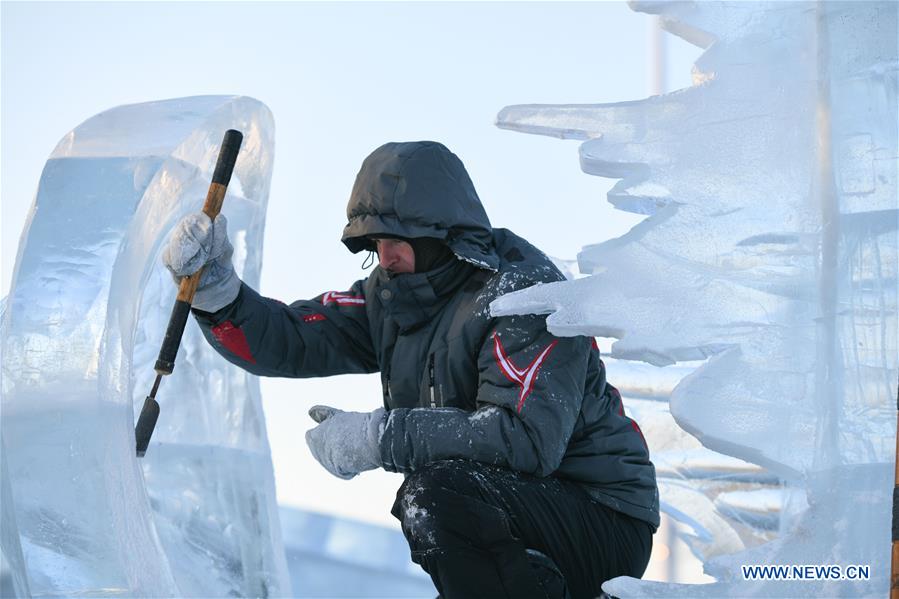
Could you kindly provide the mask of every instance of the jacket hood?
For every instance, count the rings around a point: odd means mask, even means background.
[[[430,237],[443,239],[456,256],[481,268],[496,271],[500,263],[494,249],[492,227],[471,180],[461,160],[440,143],[430,141],[392,142],[379,147],[365,159],[355,181],[347,207],[347,223],[341,240],[354,253],[374,247],[367,236],[385,234],[407,238]]]

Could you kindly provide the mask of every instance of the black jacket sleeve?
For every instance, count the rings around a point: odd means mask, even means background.
[[[256,375],[303,378],[350,373],[365,373],[378,371],[378,365],[370,335],[362,281],[357,281],[348,292],[327,292],[311,300],[297,301],[289,305],[260,295],[244,283],[235,301],[216,313],[193,311],[207,341],[227,360]]]
[[[564,455],[581,408],[590,344],[587,337],[556,338],[546,331],[544,316],[518,316],[498,318],[478,354],[478,374],[477,409],[473,412],[452,408],[392,409],[380,443],[381,457],[386,470],[411,471],[433,461],[456,458],[471,459],[541,476],[548,476],[557,469]]]

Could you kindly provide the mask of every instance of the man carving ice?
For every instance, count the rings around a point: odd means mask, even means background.
[[[659,523],[656,478],[640,428],[624,414],[620,393],[607,382],[595,341],[587,337],[557,338],[547,332],[543,316],[490,317],[489,303],[500,295],[540,283],[562,280],[562,275],[542,252],[506,229],[493,229],[462,162],[443,145],[431,141],[381,145],[364,161],[351,193],[342,241],[353,252],[376,251],[380,265],[348,289],[288,305],[263,297],[240,281],[231,266],[225,219],[219,215],[214,224],[203,214],[189,216],[178,226],[163,257],[175,276],[186,276],[209,263],[194,301],[195,315],[208,341],[228,360],[257,375],[295,377],[381,372],[383,398],[360,399],[360,405],[384,403],[370,412],[347,412],[315,405],[309,414],[319,425],[306,434],[314,457],[335,476],[348,479],[376,467],[406,474],[392,509],[410,545],[413,560],[429,573],[442,597],[597,597],[604,581],[619,575],[641,576],[648,562],[653,534]]]

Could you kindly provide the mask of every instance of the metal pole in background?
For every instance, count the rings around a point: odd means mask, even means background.
[[[661,18],[657,15],[653,15],[650,21],[648,41],[648,55],[649,59],[648,78],[649,95],[661,95],[667,91],[667,83],[666,70],[667,66],[666,43],[666,35],[661,26]]]
[[[648,59],[647,71],[648,75],[648,91],[651,96],[664,94],[667,90],[667,76],[666,33],[662,28],[660,15],[653,15],[649,22],[647,55]],[[668,583],[677,581],[678,571],[677,526],[673,518],[664,518],[661,530],[660,541],[668,547],[668,555],[665,561],[665,579]]]

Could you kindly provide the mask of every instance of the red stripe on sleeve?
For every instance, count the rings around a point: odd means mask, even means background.
[[[648,445],[642,431],[637,423],[633,419],[628,419],[630,422],[634,431],[639,434],[643,442],[644,446],[648,449]]]
[[[212,334],[226,349],[236,356],[252,364],[257,363],[251,353],[248,342],[244,333],[239,327],[235,327],[231,321],[226,321],[212,328]]]
[[[617,400],[618,405],[617,410],[618,414],[626,418],[630,423],[633,430],[639,434],[644,445],[648,448],[648,446],[645,437],[636,421],[626,416],[623,405],[623,400],[621,395],[617,388],[611,387],[613,398]]]

